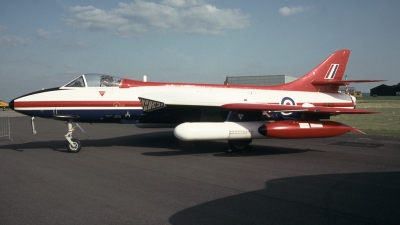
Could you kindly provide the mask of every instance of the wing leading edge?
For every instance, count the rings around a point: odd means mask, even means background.
[[[367,110],[353,109],[344,108],[330,107],[306,107],[300,106],[284,105],[262,104],[240,103],[234,103],[232,104],[225,104],[221,106],[224,108],[234,110],[256,110],[267,111],[290,112],[306,112],[310,113],[333,114],[377,114],[381,112]]]

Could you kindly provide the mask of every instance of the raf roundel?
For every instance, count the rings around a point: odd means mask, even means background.
[[[294,100],[292,98],[288,97],[284,97],[281,101],[281,105],[291,105],[296,106],[296,104]],[[281,112],[281,114],[287,116],[292,114],[292,112],[288,112],[288,113]]]
[[[296,104],[294,100],[292,98],[288,97],[284,97],[281,101],[281,105],[293,105],[295,106]]]

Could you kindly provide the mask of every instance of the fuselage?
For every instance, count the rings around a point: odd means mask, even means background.
[[[350,50],[343,49],[335,52],[312,70],[296,80],[286,84],[271,86],[243,86],[227,84],[205,84],[158,82],[146,82],[98,74],[85,74],[58,88],[49,89],[35,92],[16,98],[10,102],[10,108],[18,112],[31,116],[32,132],[36,133],[34,123],[35,117],[49,118],[63,120],[68,124],[68,132],[65,136],[68,142],[67,149],[71,152],[79,152],[82,147],[78,139],[71,137],[76,127],[84,131],[77,123],[73,126],[74,121],[95,123],[95,122],[130,123],[142,128],[151,127],[175,127],[174,136],[183,141],[210,140],[228,140],[229,149],[242,149],[250,144],[252,139],[267,138],[321,138],[337,136],[350,132],[363,133],[355,128],[335,121],[328,121],[331,115],[346,114],[370,114],[379,113],[374,111],[354,109],[356,100],[348,94],[343,94],[338,92],[340,86],[346,86],[350,83],[359,82],[374,82],[382,80],[342,80],[350,53]]]
[[[241,86],[210,84],[171,83],[145,82],[97,74],[87,74],[81,76],[62,87],[43,90],[19,97],[10,102],[10,107],[14,110],[26,115],[45,118],[68,119],[85,122],[122,122],[143,123],[177,123],[186,122],[185,117],[190,121],[201,120],[204,110],[215,109],[213,113],[221,114],[221,122],[226,119],[222,105],[232,103],[255,103],[289,105],[295,105],[299,106],[308,105],[323,107],[355,108],[355,100],[345,94],[281,90],[281,86],[262,87],[256,86]],[[172,104],[181,106],[183,111],[174,113],[170,111],[156,110],[152,112],[144,112],[139,97],[151,98],[153,96],[161,100],[167,105]],[[184,113],[192,105],[199,110],[192,109]],[[269,119],[265,115],[262,119]],[[200,115],[190,115],[196,113]]]

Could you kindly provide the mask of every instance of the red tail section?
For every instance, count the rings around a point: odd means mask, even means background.
[[[279,86],[281,90],[303,91],[322,92],[338,92],[339,86],[344,82],[339,82],[341,81],[345,71],[348,59],[350,54],[350,50],[343,49],[335,52],[329,56],[329,57],[307,74],[296,80],[287,84]]]

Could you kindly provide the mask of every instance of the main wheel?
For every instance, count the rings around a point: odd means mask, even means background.
[[[230,150],[235,151],[244,151],[248,149],[249,148],[249,144],[253,141],[250,139],[246,140],[228,140],[228,146]]]
[[[82,146],[79,140],[75,138],[73,138],[70,140],[74,143],[72,144],[71,144],[68,142],[67,148],[70,153],[78,153],[81,149]]]

